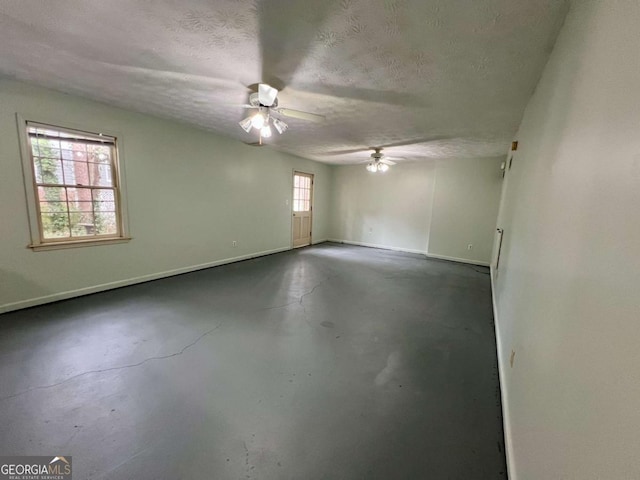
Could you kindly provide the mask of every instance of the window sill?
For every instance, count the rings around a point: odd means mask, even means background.
[[[111,244],[127,243],[133,238],[129,237],[119,237],[116,238],[92,239],[88,240],[66,241],[36,244],[27,245],[29,246],[27,247],[35,251],[56,250],[61,249],[75,248],[79,247],[96,246]]]

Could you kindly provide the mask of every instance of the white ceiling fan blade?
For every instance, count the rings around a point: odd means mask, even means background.
[[[260,104],[264,105],[269,107],[273,105],[276,99],[278,92],[278,90],[274,88],[267,84],[259,84],[258,91],[259,100]]]
[[[384,163],[391,166],[396,165],[396,162],[393,161],[386,158],[384,158],[379,161],[382,163]]]
[[[274,110],[284,116],[319,123],[325,121],[325,116],[321,115],[291,109],[283,108],[278,108]]]

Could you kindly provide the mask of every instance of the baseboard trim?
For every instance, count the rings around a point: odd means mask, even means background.
[[[426,255],[426,251],[413,249],[408,249],[404,248],[385,245],[367,243],[347,240],[341,239],[328,239],[329,242],[346,244],[365,247],[396,251],[410,253]]]
[[[447,256],[429,253],[425,255],[430,258],[438,259],[456,262],[461,263],[474,265],[487,267],[491,266],[489,262],[485,262],[474,260]]]
[[[505,452],[507,467],[508,478],[511,480],[517,480],[513,455],[513,447],[510,423],[510,414],[508,399],[508,394],[505,387],[505,362],[506,360],[503,355],[502,343],[500,334],[499,321],[495,291],[495,271],[492,265],[490,271],[491,289],[495,331],[497,350],[499,378],[500,382],[501,400],[502,408],[503,428],[505,440]]]
[[[339,239],[329,239],[328,242],[341,243],[352,245],[396,251],[425,255],[426,257],[431,258],[444,260],[480,266],[489,267],[489,262],[483,262],[479,261],[433,254],[423,250],[411,249],[404,248],[385,245],[375,244]]]
[[[146,275],[110,282],[89,287],[57,293],[2,305],[0,305],[0,314],[44,304],[95,293],[145,282],[173,276],[246,260],[291,250],[290,246],[278,248],[214,261]]]

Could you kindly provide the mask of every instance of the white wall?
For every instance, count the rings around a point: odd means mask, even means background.
[[[590,479],[622,480],[640,478],[640,200],[640,2],[630,0],[586,0],[574,2],[536,92],[528,105],[518,136],[520,144],[507,179],[498,225],[506,230],[500,263],[495,280],[503,392],[506,402],[511,478],[515,480]],[[513,367],[508,363],[513,350]]]
[[[284,202],[291,197],[292,172],[293,168],[316,174],[314,216],[314,242],[328,237],[330,175],[331,167],[264,148],[249,147],[239,142],[181,124],[114,108],[84,99],[8,80],[0,81],[0,312],[58,298],[65,292],[92,291],[91,287],[137,279],[143,280],[158,274],[250,255],[261,252],[291,248],[291,207]],[[35,252],[27,248],[30,238],[19,151],[15,112],[19,112],[30,120],[54,119],[59,124],[120,132],[123,159],[126,172],[131,243]],[[238,241],[238,247],[232,248],[232,240]]]
[[[335,167],[333,174],[333,199],[331,237],[336,240],[403,250],[426,253],[429,231],[435,173],[434,162],[396,165],[384,173],[370,173],[361,165]]]
[[[371,174],[361,165],[336,167],[333,172],[333,198],[331,238],[336,240],[422,253],[437,257],[487,265],[490,261],[502,182],[499,166],[505,157],[492,158],[453,158],[444,160],[398,164],[384,173]],[[472,250],[467,249],[468,244],[474,245]]]
[[[436,167],[436,180],[429,243],[429,254],[433,256],[486,263],[490,261],[493,246],[497,215],[503,181],[500,164],[506,159],[502,157],[438,160]],[[472,250],[467,248],[472,244]]]

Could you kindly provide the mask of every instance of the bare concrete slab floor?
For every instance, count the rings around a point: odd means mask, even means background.
[[[0,455],[73,455],[74,479],[428,479],[493,480],[506,477],[498,377],[488,269],[428,259],[422,256],[334,244],[325,244],[39,307],[0,316]]]

